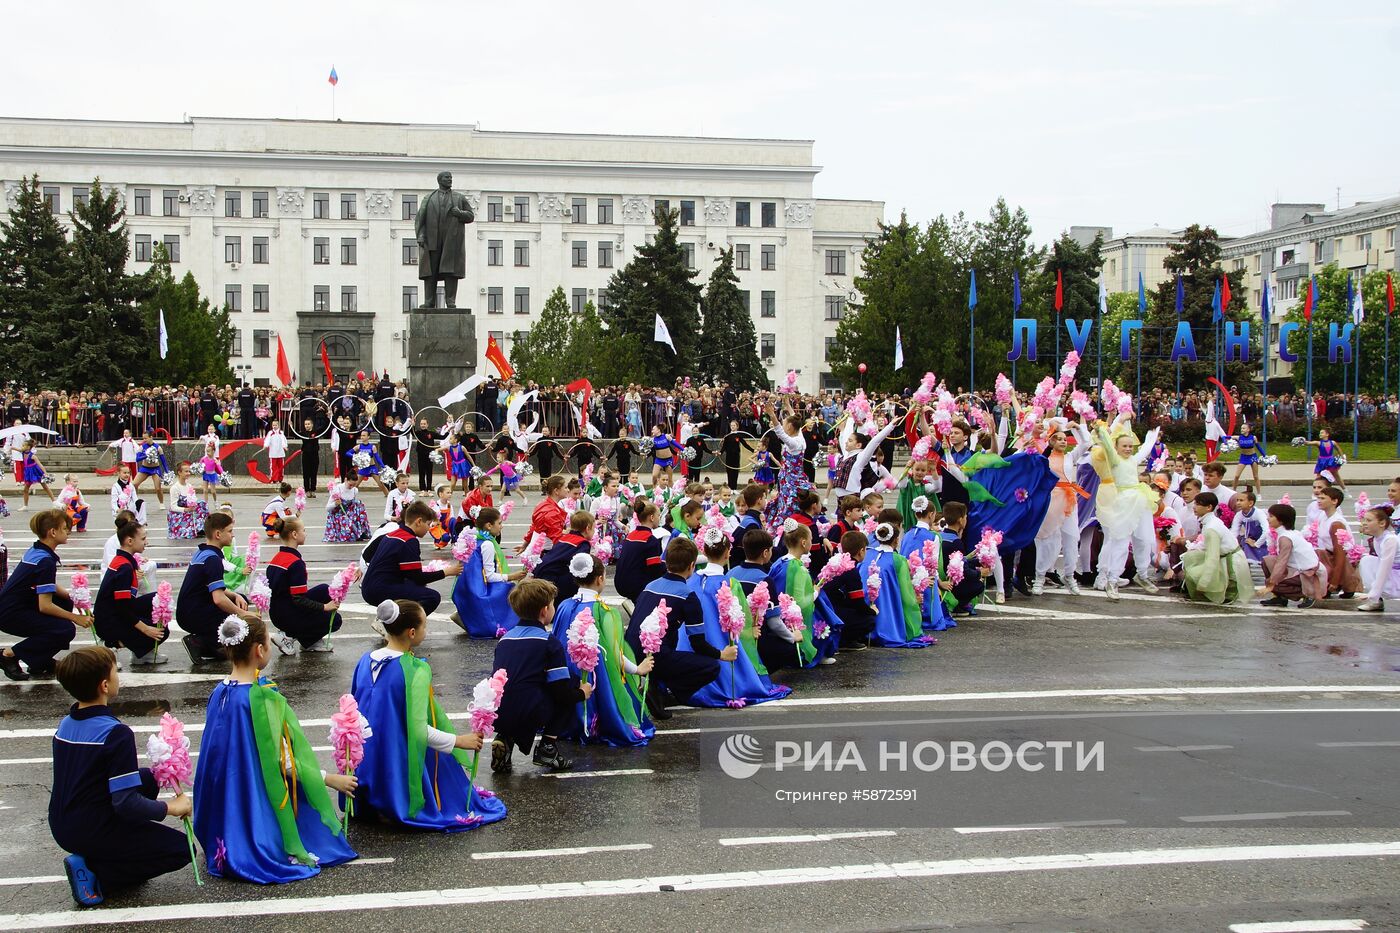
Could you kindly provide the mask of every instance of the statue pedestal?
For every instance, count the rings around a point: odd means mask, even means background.
[[[478,357],[474,316],[470,309],[421,308],[406,312],[408,327],[407,353],[409,386],[414,409],[437,404],[437,399],[459,384],[475,372]]]

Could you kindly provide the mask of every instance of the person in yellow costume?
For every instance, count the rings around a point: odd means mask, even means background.
[[[1143,463],[1150,453],[1159,432],[1155,428],[1140,443],[1127,417],[1119,416],[1110,427],[1101,421],[1095,425],[1095,434],[1099,444],[1091,453],[1090,460],[1101,481],[1096,496],[1096,515],[1104,536],[1098,564],[1099,577],[1109,599],[1117,599],[1120,576],[1126,564],[1131,544],[1136,571],[1133,581],[1150,593],[1159,589],[1149,576],[1155,549],[1153,519],[1158,493],[1140,478]]]

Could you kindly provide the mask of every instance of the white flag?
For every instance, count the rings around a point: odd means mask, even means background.
[[[896,325],[896,337],[894,355],[894,370],[897,371],[904,365],[904,355],[899,325]]]
[[[673,353],[676,353],[675,347],[666,324],[659,314],[656,312],[655,319],[654,341],[664,343],[671,348]]]
[[[1362,291],[1358,284],[1354,296],[1354,301],[1352,311],[1353,321],[1355,325],[1360,326],[1364,320],[1365,312],[1362,295]]]
[[[479,386],[485,383],[486,379],[484,375],[477,374],[472,376],[449,391],[438,399],[438,405],[443,408],[455,402],[463,401]]]
[[[1100,277],[1098,289],[1098,300],[1099,310],[1101,315],[1107,315],[1108,312],[1106,288],[1102,278]]]
[[[168,352],[168,335],[163,310],[159,310],[159,350],[160,358],[165,359]]]

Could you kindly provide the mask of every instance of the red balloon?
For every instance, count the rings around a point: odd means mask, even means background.
[[[366,373],[363,371],[358,371],[356,375],[356,379],[363,381],[366,377]]]
[[[858,367],[859,373],[863,374],[867,372],[867,365],[864,363],[860,363]]]

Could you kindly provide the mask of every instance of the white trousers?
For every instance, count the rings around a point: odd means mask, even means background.
[[[1127,561],[1129,547],[1131,543],[1137,573],[1145,575],[1150,571],[1155,548],[1153,518],[1150,512],[1143,511],[1130,536],[1123,538],[1111,538],[1106,535],[1099,556],[1099,576],[1106,580],[1117,580],[1121,576]]]
[[[1055,568],[1057,560],[1063,555],[1064,561],[1064,573],[1071,574],[1078,570],[1080,541],[1080,533],[1077,522],[1072,515],[1047,537],[1036,537],[1036,571],[1038,576],[1042,576]]]

